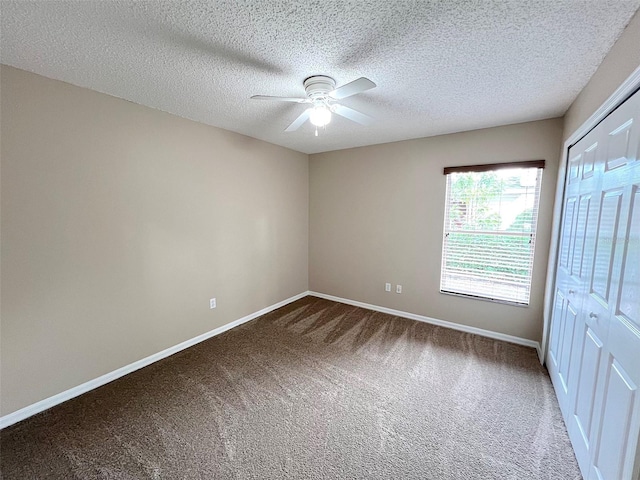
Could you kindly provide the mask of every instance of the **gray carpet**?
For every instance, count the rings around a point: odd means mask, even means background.
[[[465,479],[577,479],[581,478],[546,370],[539,365],[535,350],[312,297],[307,297],[0,432],[0,466],[3,479],[62,478],[140,479],[266,479],[270,478]]]

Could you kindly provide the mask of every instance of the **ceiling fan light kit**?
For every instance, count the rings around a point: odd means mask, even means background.
[[[312,104],[311,108],[307,109],[287,127],[286,132],[291,132],[296,130],[308,120],[316,127],[314,135],[318,135],[317,127],[324,127],[331,122],[332,112],[362,125],[368,125],[374,120],[367,115],[340,104],[336,101],[369,90],[377,85],[370,80],[363,77],[335,89],[335,79],[324,75],[315,75],[305,79],[303,84],[307,98],[278,97],[257,95],[250,98],[260,100],[283,101],[287,102]]]
[[[331,110],[325,105],[315,105],[309,115],[310,122],[317,127],[323,127],[330,123],[331,119]]]

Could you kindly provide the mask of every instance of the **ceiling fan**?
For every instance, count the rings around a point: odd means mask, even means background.
[[[308,120],[316,127],[315,135],[318,135],[317,127],[325,127],[331,120],[332,112],[362,125],[368,125],[373,121],[372,117],[340,104],[336,101],[364,92],[377,86],[369,79],[361,77],[336,89],[334,78],[322,75],[317,75],[306,78],[303,83],[307,98],[302,98],[255,95],[250,99],[291,102],[311,105],[286,128],[285,132],[293,132]]]

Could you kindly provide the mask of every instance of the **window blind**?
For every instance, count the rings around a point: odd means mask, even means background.
[[[492,168],[487,164],[476,170],[471,167],[457,167],[452,171],[446,172],[447,186],[441,280],[441,292],[529,305],[530,296],[541,180],[544,162],[533,164],[499,164]]]

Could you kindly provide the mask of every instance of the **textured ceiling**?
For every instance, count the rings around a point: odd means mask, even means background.
[[[586,83],[639,6],[640,0],[410,0],[206,1],[50,1],[33,2],[1,0],[0,62],[308,153],[401,140],[559,116],[563,114]],[[369,128],[338,117],[316,138],[308,122],[296,132],[285,134],[284,129],[303,111],[304,105],[253,101],[250,95],[302,96],[302,80],[313,74],[331,75],[339,86],[364,75],[377,83],[377,88],[341,101],[377,119]]]

